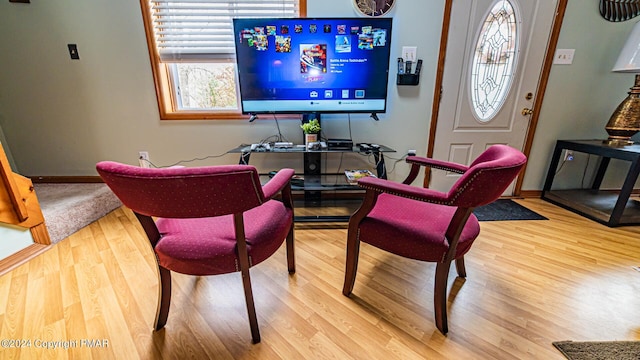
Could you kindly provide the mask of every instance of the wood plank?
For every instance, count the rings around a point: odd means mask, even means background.
[[[4,193],[5,192],[9,199],[9,203],[12,205],[12,209],[18,220],[18,222],[23,222],[30,216],[23,201],[23,196],[20,191],[20,188],[16,182],[15,175],[12,171],[7,156],[0,142],[0,179],[2,183],[0,187],[0,192]]]
[[[2,349],[2,357],[81,359],[123,358],[132,359],[218,358],[223,359],[451,359],[474,358],[511,359],[516,358],[565,359],[550,343],[557,340],[639,340],[640,299],[637,295],[640,259],[640,226],[610,228],[539,199],[525,199],[517,202],[549,218],[545,221],[481,222],[481,234],[466,258],[468,279],[456,279],[454,268],[449,279],[449,335],[443,336],[433,322],[433,289],[434,265],[401,258],[364,244],[361,248],[360,266],[353,295],[348,298],[341,294],[344,266],[346,230],[296,227],[297,273],[288,275],[284,246],[273,257],[250,269],[262,341],[252,346],[240,276],[236,273],[206,278],[174,274],[172,303],[167,326],[159,332],[152,331],[157,302],[158,280],[154,256],[131,211],[120,208],[41,253],[34,259],[13,268],[0,277],[0,338],[64,340],[108,339],[108,347],[79,347],[46,351],[35,349]]]
[[[42,244],[33,244],[3,259],[0,259],[0,276],[27,262],[31,259],[37,256],[43,252],[49,250],[50,246]]]
[[[50,245],[50,239],[44,222],[44,218],[37,198],[31,180],[13,172],[1,143],[0,144],[0,222],[26,228],[30,228],[31,235],[34,243],[45,245]],[[10,269],[35,256],[38,252],[37,247],[29,247],[14,254],[9,255],[8,259],[0,260],[0,274],[4,273]]]

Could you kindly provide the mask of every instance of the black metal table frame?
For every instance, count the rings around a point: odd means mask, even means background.
[[[620,225],[620,221],[630,196],[637,178],[640,174],[640,146],[636,145],[631,146],[619,147],[604,144],[602,140],[557,140],[543,189],[541,198],[578,213],[599,222],[612,227]],[[617,159],[629,161],[631,164],[622,187],[619,192],[617,200],[608,221],[603,221],[590,215],[572,208],[565,204],[561,204],[547,197],[546,194],[550,192],[563,149],[568,150],[601,156],[601,160],[591,186],[591,190],[599,190],[611,159]]]

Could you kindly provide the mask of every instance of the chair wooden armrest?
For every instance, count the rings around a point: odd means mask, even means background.
[[[430,158],[414,156],[411,156],[406,159],[407,163],[444,170],[459,173],[463,173],[467,171],[469,167],[461,164],[445,161]]]
[[[406,158],[406,162],[412,165],[410,173],[407,177],[403,182],[405,184],[411,184],[415,179],[419,173],[420,167],[427,167],[449,171],[461,174],[466,172],[469,168],[469,167],[461,164],[445,161],[424,157],[414,156],[410,156]]]
[[[368,191],[374,191],[380,193],[386,193],[415,200],[433,203],[448,205],[450,200],[447,194],[442,192],[430,189],[414,186],[404,183],[399,183],[383,179],[371,177],[367,177],[359,180],[358,185]]]
[[[283,190],[285,186],[289,184],[294,174],[294,170],[286,168],[280,170],[262,187],[264,195],[266,199],[271,199]]]

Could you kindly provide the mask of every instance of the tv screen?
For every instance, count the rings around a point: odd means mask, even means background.
[[[246,114],[275,113],[355,113],[360,112],[381,113],[386,111],[386,106],[392,23],[392,18],[252,18],[233,20],[242,111]]]

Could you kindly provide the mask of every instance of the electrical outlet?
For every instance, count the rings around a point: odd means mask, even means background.
[[[573,161],[574,159],[574,155],[572,150],[566,150],[565,153],[564,157],[564,161]]]
[[[416,154],[416,150],[411,149],[407,151],[408,156],[415,156]]]
[[[148,168],[150,167],[150,163],[149,154],[147,151],[141,151],[140,150],[138,160],[139,158],[139,166],[143,168]]]

